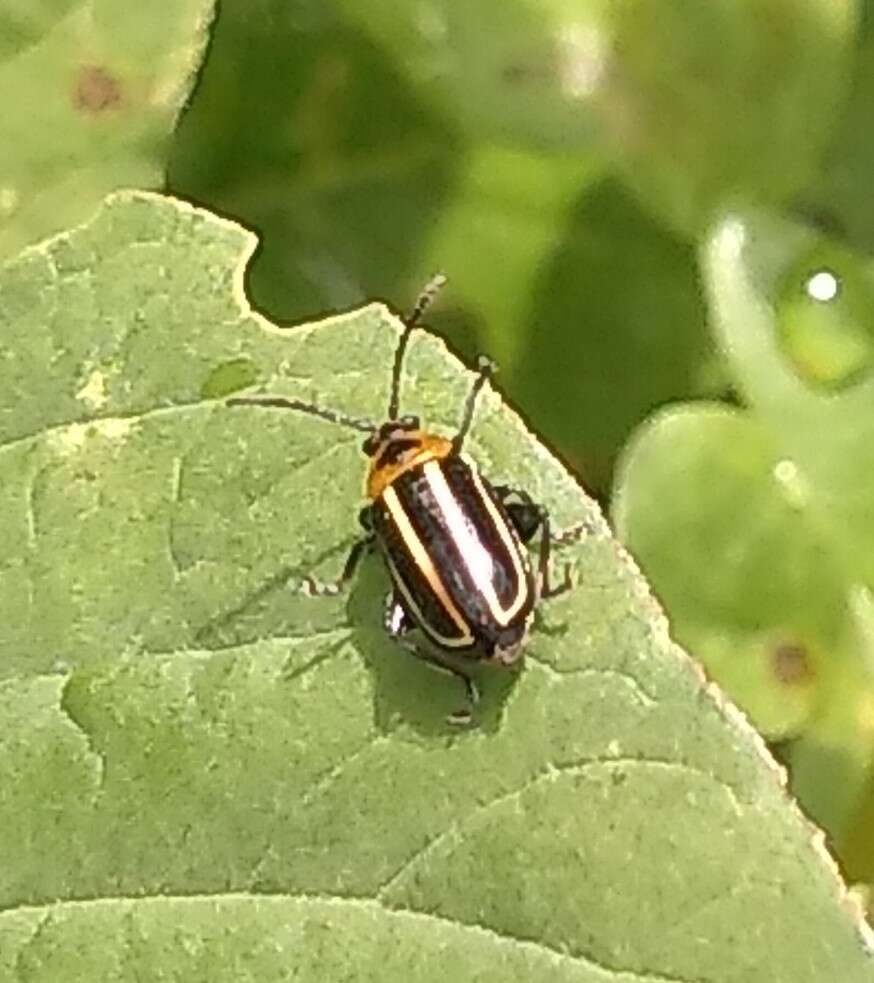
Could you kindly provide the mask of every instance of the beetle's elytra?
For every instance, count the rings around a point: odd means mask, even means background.
[[[363,554],[376,545],[384,558],[392,583],[385,614],[385,630],[420,657],[456,675],[464,684],[468,704],[449,719],[467,723],[479,696],[464,659],[487,660],[505,667],[519,661],[537,600],[564,592],[571,584],[569,567],[561,584],[550,583],[550,551],[557,538],[551,533],[548,514],[523,491],[491,484],[461,450],[473,418],[477,395],[495,370],[492,362],[480,357],[478,374],[466,399],[458,432],[452,439],[423,430],[417,417],[399,415],[400,384],[405,352],[411,334],[446,278],[438,275],[425,288],[405,324],[395,354],[386,422],[380,424],[285,397],[259,396],[232,398],[227,404],[284,408],[306,413],[367,434],[362,449],[369,459],[366,489],[368,503],[359,515],[364,533],[351,549],[339,580],[325,586],[307,580],[310,593],[335,594],[350,580]],[[540,532],[537,566],[533,567],[526,545]],[[417,627],[431,644],[425,646],[408,635]],[[575,536],[577,530],[560,538],[563,542]]]

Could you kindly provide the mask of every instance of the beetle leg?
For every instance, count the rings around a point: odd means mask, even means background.
[[[318,597],[335,596],[341,593],[354,574],[360,561],[366,552],[374,543],[373,535],[360,538],[352,545],[340,576],[337,580],[327,583],[321,583],[317,581],[310,574],[304,578],[301,587],[302,592],[310,596]]]
[[[534,505],[533,499],[527,491],[508,485],[496,485],[491,487],[499,499],[506,505],[509,498],[514,497],[518,498],[523,504]]]
[[[586,521],[581,521],[565,529],[552,533],[552,545],[559,546],[570,545],[576,543],[586,535],[598,536],[598,530]]]
[[[530,495],[523,490],[506,485],[493,486],[494,492],[505,508],[520,539],[524,543],[530,542],[536,534],[542,524],[544,512],[542,508],[535,504]]]
[[[550,562],[551,548],[554,542],[548,515],[544,510],[542,515],[540,547],[538,565],[539,597],[546,599],[556,597],[571,589],[574,584],[571,563],[565,564],[564,578],[560,584],[552,584],[550,570]]]
[[[541,508],[529,502],[514,502],[505,504],[508,514],[522,542],[527,543],[533,539],[539,529],[543,526],[545,514]]]
[[[412,639],[407,637],[407,633],[416,626],[407,613],[396,593],[392,592],[387,596],[384,623],[387,633],[417,658],[444,672],[451,674],[461,681],[465,689],[466,705],[448,716],[447,722],[454,725],[465,725],[471,722],[473,711],[479,700],[479,692],[473,679],[468,673],[438,652],[421,647]]]
[[[437,669],[455,676],[464,686],[466,701],[464,706],[450,714],[447,718],[447,722],[452,725],[466,725],[471,723],[474,710],[479,701],[479,691],[473,678],[464,670],[447,659],[438,652],[419,648],[405,641],[404,643],[416,656]]]
[[[571,564],[566,564],[561,584],[552,585],[549,565],[552,548],[575,544],[586,534],[594,534],[595,530],[585,520],[559,532],[553,532],[546,509],[536,504],[527,492],[504,484],[492,488],[504,506],[522,542],[529,543],[540,529],[541,535],[538,565],[539,596],[547,599],[564,593],[572,587],[574,582]],[[518,501],[510,501],[514,497]]]
[[[359,518],[359,523],[367,535],[373,534],[373,505],[367,505],[360,510],[358,518]]]
[[[493,490],[507,511],[521,540],[526,543],[530,541],[542,525],[547,513],[543,507],[536,504],[526,491],[507,485],[493,486]],[[551,531],[550,538],[552,548],[574,544],[587,535],[597,536],[600,532],[589,522],[585,520],[558,531]]]
[[[402,638],[414,625],[395,592],[390,592],[386,597],[384,616],[384,629],[392,639],[400,641],[406,645],[406,640]]]

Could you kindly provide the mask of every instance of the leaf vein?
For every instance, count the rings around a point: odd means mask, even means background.
[[[582,678],[592,676],[615,679],[628,686],[643,706],[650,708],[657,704],[657,699],[643,687],[639,680],[629,672],[616,668],[592,667],[584,667],[562,668],[544,660],[533,656],[529,653],[525,658],[539,666],[549,675],[555,678],[564,678],[569,677]]]
[[[641,757],[616,756],[612,757],[595,757],[561,765],[551,764],[529,777],[520,785],[507,791],[502,792],[475,806],[449,827],[430,839],[417,850],[392,874],[377,888],[376,896],[381,902],[386,896],[411,869],[447,842],[459,836],[465,827],[492,809],[521,796],[538,784],[552,781],[563,775],[581,775],[595,768],[623,766],[674,769],[682,771],[717,782],[726,793],[735,811],[740,814],[742,808],[735,792],[727,783],[706,772],[685,763],[668,759]]]
[[[151,905],[163,903],[229,902],[250,900],[265,903],[297,902],[364,910],[369,913],[381,913],[397,920],[427,923],[493,939],[520,949],[527,949],[538,952],[551,960],[601,972],[605,978],[621,983],[709,983],[702,978],[691,978],[610,967],[588,956],[561,950],[536,939],[527,939],[505,931],[481,925],[462,922],[435,913],[388,906],[376,899],[365,896],[314,894],[299,891],[284,893],[251,891],[179,894],[110,895],[83,897],[37,905],[20,905],[0,910],[0,917],[8,912],[24,913],[41,911],[40,920],[18,957],[19,961],[60,908],[71,910],[121,903],[137,905]]]

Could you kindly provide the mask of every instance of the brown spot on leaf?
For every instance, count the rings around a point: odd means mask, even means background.
[[[812,675],[812,670],[809,659],[807,648],[801,643],[792,641],[783,641],[774,647],[772,655],[772,663],[775,676],[779,682],[785,685],[796,685],[807,681]]]
[[[509,84],[518,86],[550,80],[554,73],[549,65],[530,59],[526,61],[509,62],[503,66],[501,74],[504,81]]]
[[[120,81],[101,66],[83,66],[78,72],[74,92],[74,103],[77,108],[86,112],[96,114],[115,109],[121,104],[122,96]]]

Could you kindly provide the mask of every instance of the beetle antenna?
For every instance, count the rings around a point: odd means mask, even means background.
[[[469,392],[464,407],[462,421],[458,432],[453,440],[453,453],[459,453],[471,426],[478,395],[485,384],[497,371],[497,364],[486,356],[480,355],[478,359],[478,375]]]
[[[419,322],[433,302],[439,291],[447,281],[447,277],[441,273],[437,273],[428,282],[419,295],[410,313],[404,320],[404,327],[395,352],[391,381],[391,392],[388,410],[387,419],[391,421],[396,420],[399,412],[400,378],[403,361],[411,332]]]
[[[225,404],[229,406],[252,405],[266,407],[288,409],[305,413],[348,428],[371,434],[375,432],[377,428],[373,423],[363,418],[357,418],[349,416],[340,412],[326,409],[300,401],[283,397],[264,396],[262,397],[235,397],[227,400]]]

